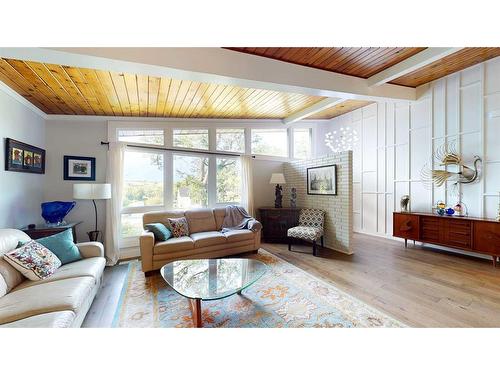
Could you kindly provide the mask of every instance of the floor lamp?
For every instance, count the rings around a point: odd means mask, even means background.
[[[97,209],[96,205],[95,200],[102,199],[111,199],[111,184],[104,183],[98,184],[91,184],[79,183],[73,185],[73,199],[92,200],[94,206],[95,214],[95,230],[87,233],[89,237],[90,241],[97,241],[100,233],[97,228]]]

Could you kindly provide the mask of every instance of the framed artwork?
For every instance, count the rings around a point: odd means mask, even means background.
[[[337,195],[336,178],[336,165],[329,165],[325,166],[307,168],[307,195]]]
[[[5,151],[5,170],[10,171],[43,174],[45,173],[45,150],[38,147],[14,140],[10,138],[6,138]]]
[[[95,171],[96,161],[94,157],[68,156],[64,155],[64,180],[74,180],[95,181]]]

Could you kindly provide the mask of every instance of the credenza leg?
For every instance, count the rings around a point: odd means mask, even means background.
[[[407,241],[408,241],[405,237],[405,248],[407,248]]]
[[[497,258],[496,256],[492,256],[493,264],[494,267],[497,267]]]

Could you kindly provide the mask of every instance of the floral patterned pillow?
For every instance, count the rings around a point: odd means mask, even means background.
[[[182,218],[169,218],[168,221],[171,228],[171,230],[173,237],[176,237],[189,236],[189,230],[188,223],[185,217],[180,217]]]
[[[57,256],[45,247],[37,242],[32,240],[22,246],[4,254],[4,259],[27,278],[34,281],[44,279],[51,275],[61,266],[61,262]]]

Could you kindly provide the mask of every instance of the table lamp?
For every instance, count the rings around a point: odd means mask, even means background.
[[[87,233],[89,237],[90,241],[97,241],[100,233],[97,228],[97,208],[95,202],[96,199],[111,199],[111,184],[105,183],[97,184],[93,184],[79,183],[73,185],[73,199],[92,200],[94,206],[95,214],[95,230]]]
[[[273,173],[270,180],[269,184],[276,184],[275,193],[275,208],[282,208],[282,186],[279,185],[282,184],[286,184],[286,181],[284,176],[283,173]]]

